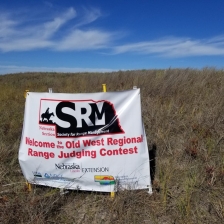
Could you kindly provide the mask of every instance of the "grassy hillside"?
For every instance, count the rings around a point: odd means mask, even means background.
[[[80,73],[70,74],[48,73],[25,73],[0,76],[0,205],[0,223],[30,223],[34,224],[47,223],[117,223],[121,224],[126,223],[182,223],[224,223],[224,196],[223,192],[224,186],[224,71],[207,68],[202,70],[182,69],[123,71],[111,73]],[[76,93],[93,92],[101,92],[103,83],[107,83],[107,91],[115,91],[131,89],[136,85],[141,89],[142,113],[146,131],[151,158],[155,158],[151,163],[152,168],[151,173],[153,180],[153,193],[150,197],[145,191],[120,191],[113,200],[106,194],[72,191],[61,197],[57,188],[35,187],[30,194],[27,190],[18,161],[18,151],[22,129],[24,106],[24,90],[28,89],[33,92],[47,92],[50,86],[54,92]]]

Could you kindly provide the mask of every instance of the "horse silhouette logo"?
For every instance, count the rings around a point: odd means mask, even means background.
[[[52,123],[52,120],[50,120],[50,117],[55,115],[54,114],[53,112],[51,113],[49,113],[49,106],[46,111],[44,111],[46,112],[41,114],[41,120],[42,118],[41,123]]]

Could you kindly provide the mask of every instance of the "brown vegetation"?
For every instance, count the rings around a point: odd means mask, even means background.
[[[160,223],[224,223],[224,197],[223,193],[224,181],[224,71],[207,68],[202,70],[184,69],[122,71],[111,73],[82,73],[70,74],[48,73],[25,73],[0,76],[0,217],[0,223],[67,223],[122,223]],[[28,89],[33,92],[46,92],[50,86],[54,92],[82,93],[87,92],[101,92],[103,83],[107,84],[107,91],[119,91],[131,89],[135,86],[141,88],[142,114],[146,131],[151,158],[156,157],[151,163],[151,174],[153,178],[153,194],[151,195],[144,191],[119,191],[112,200],[109,195],[91,192],[71,191],[64,195],[60,195],[59,190],[47,187],[34,187],[31,193],[27,190],[18,161],[18,151],[22,130],[24,106],[25,100],[23,96],[24,91]]]

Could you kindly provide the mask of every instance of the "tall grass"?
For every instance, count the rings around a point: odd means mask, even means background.
[[[185,69],[123,71],[111,73],[80,73],[70,74],[48,73],[27,73],[4,75],[0,76],[0,211],[1,223],[115,223],[224,223],[224,198],[223,194],[224,180],[224,71],[211,68],[206,68],[201,70]],[[113,200],[106,194],[72,191],[63,196],[55,189],[36,186],[30,194],[27,189],[18,162],[18,151],[22,129],[24,106],[23,92],[27,89],[33,92],[47,92],[50,87],[56,92],[78,93],[91,92],[101,92],[103,83],[107,83],[107,91],[123,91],[137,86],[141,89],[142,111],[150,153],[154,155],[151,172],[153,181],[153,193],[150,197],[145,191],[119,191]]]

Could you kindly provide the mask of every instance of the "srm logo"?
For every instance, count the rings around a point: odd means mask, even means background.
[[[107,101],[98,101],[96,102],[92,100],[74,101],[60,101],[60,102],[53,100],[41,100],[41,111],[39,123],[44,124],[52,124],[56,126],[56,137],[75,137],[93,135],[99,135],[111,133],[124,133],[120,125],[120,123],[115,110],[113,104]],[[48,119],[42,119],[46,117]]]

